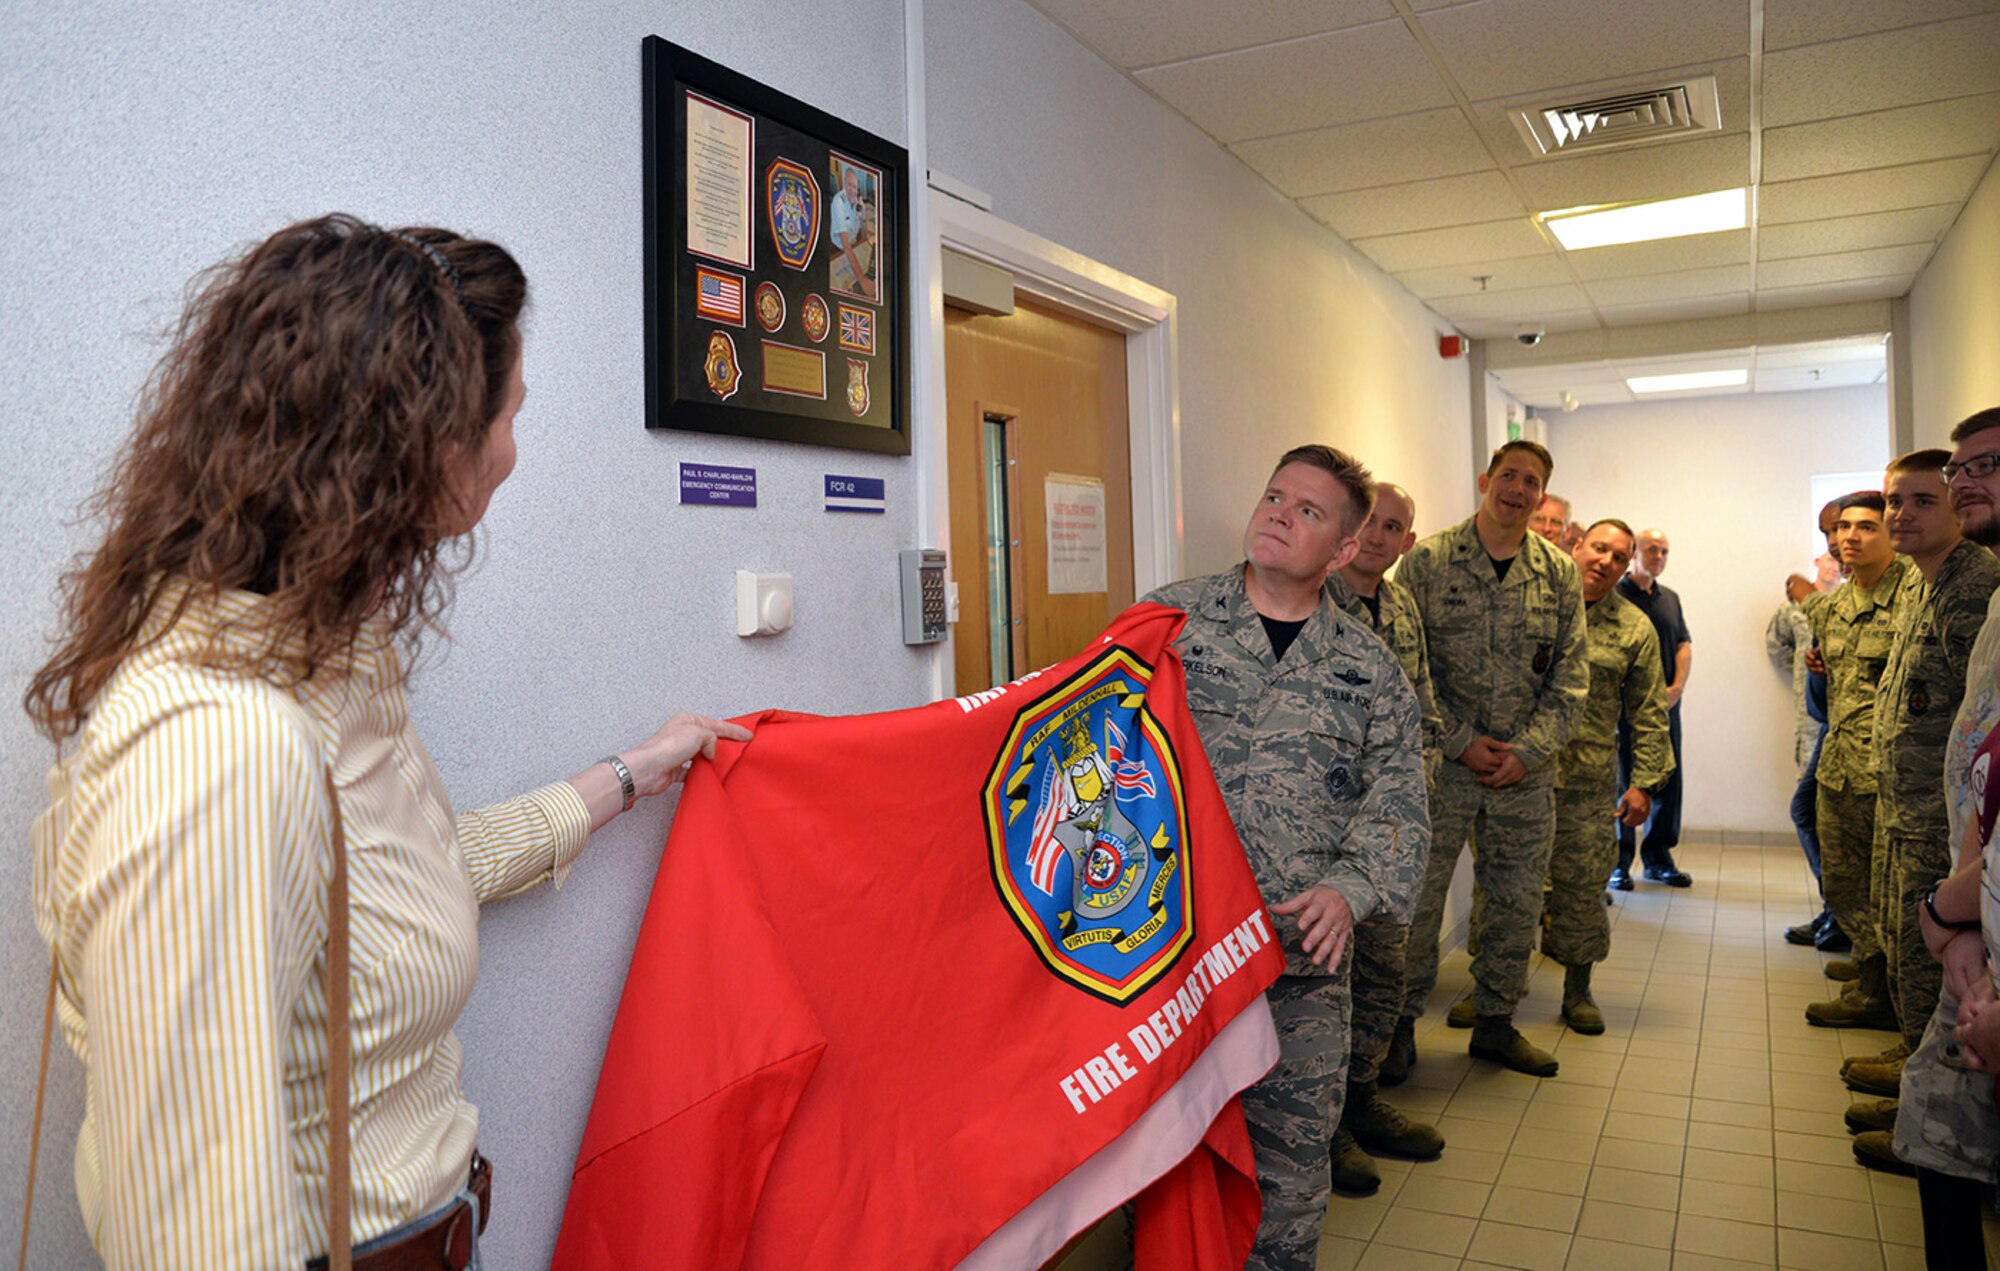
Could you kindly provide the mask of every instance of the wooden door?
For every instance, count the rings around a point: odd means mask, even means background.
[[[959,620],[954,633],[956,693],[972,693],[1066,658],[1089,644],[1113,616],[1134,601],[1125,336],[1019,298],[1011,316],[976,315],[947,306],[945,310],[952,574],[959,586]],[[1077,593],[1073,576],[1051,585],[1048,490],[1052,479],[1070,490],[1102,482],[1104,589]],[[1077,543],[1056,544],[1076,558]]]

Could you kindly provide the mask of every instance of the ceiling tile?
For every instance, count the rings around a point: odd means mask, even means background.
[[[1587,282],[1598,279],[1656,274],[1726,265],[1747,264],[1750,258],[1750,238],[1748,229],[1566,252],[1566,258],[1579,277]]]
[[[1585,310],[1590,302],[1578,287],[1569,285],[1530,289],[1515,292],[1475,294],[1442,298],[1431,302],[1431,308],[1452,320],[1502,319],[1530,323],[1542,315]]]
[[[1907,294],[1914,282],[1914,273],[1888,277],[1852,279],[1798,286],[1759,288],[1757,303],[1760,312],[1874,300],[1893,299]]]
[[[1749,59],[1741,57],[1729,61],[1679,69],[1674,72],[1675,81],[1712,74],[1716,76],[1721,134],[1747,132],[1749,113]],[[1541,154],[1522,139],[1512,119],[1512,108],[1524,104],[1515,93],[1506,97],[1472,103],[1471,112],[1483,132],[1496,143],[1503,162],[1543,162]],[[1533,104],[1546,104],[1593,99],[1611,95],[1623,89],[1657,85],[1659,76],[1648,76],[1641,79],[1625,78],[1566,85],[1539,91]]]
[[[1599,306],[1623,306],[1655,303],[1686,298],[1747,291],[1750,286],[1750,271],[1747,265],[1713,268],[1632,278],[1599,280],[1589,283],[1586,289]]]
[[[1533,224],[1524,217],[1472,225],[1355,240],[1353,245],[1390,273],[1533,255],[1548,247]],[[1488,272],[1479,268],[1468,273]]]
[[[1886,298],[1811,304],[1807,307],[1762,312],[1752,317],[1759,339],[1766,344],[1798,344],[1837,338],[1850,338],[1866,334],[1879,338],[1890,330],[1890,304]]]
[[[1956,203],[1937,206],[1760,227],[1758,249],[1761,262],[1808,255],[1843,252],[1898,245],[1934,242],[1955,219],[1958,209]]]
[[[1727,294],[1651,303],[1600,307],[1600,312],[1609,326],[1627,326],[1749,313],[1751,295],[1746,291]]]
[[[1613,363],[1622,375],[1667,374],[1736,367],[1748,368],[1756,351],[1751,345],[1732,348],[1714,348],[1703,351],[1646,356],[1626,354],[1613,358]]]
[[[1767,128],[1763,134],[1763,179],[1774,182],[1973,154],[1989,154],[2000,141],[2000,93],[1779,128]]]
[[[1601,383],[1568,385],[1525,393],[1517,392],[1509,385],[1503,385],[1525,404],[1533,406],[1546,413],[1554,414],[1562,411],[1561,396],[1566,392],[1572,396],[1579,407],[1629,403],[1635,399],[1620,379]]]
[[[1143,20],[1136,20],[1129,0],[1030,0],[1031,4],[1123,70],[1266,43],[1395,17],[1391,0],[1240,0],[1224,6],[1204,0],[1167,0],[1148,4]]]
[[[1224,142],[1296,132],[1404,114],[1451,104],[1451,93],[1407,27],[1399,19],[1363,27],[1175,64],[1135,74],[1140,83],[1206,131]]]
[[[1897,0],[1893,4],[1880,0],[1764,0],[1766,51],[1831,40],[2000,9],[2000,0]]]
[[[1836,340],[1820,341],[1789,345],[1760,347],[1757,351],[1756,364],[1760,373],[1767,368],[1821,367],[1835,363],[1869,362],[1879,367],[1885,362],[1885,347],[1879,335]]]
[[[1534,211],[1547,211],[1587,205],[1667,198],[1749,185],[1749,135],[1735,134],[1534,163],[1513,170]]]
[[[1761,226],[1823,218],[1831,209],[1846,214],[1861,214],[1940,204],[1962,205],[1989,164],[1984,154],[1840,174],[1831,176],[1764,184],[1758,190],[1758,218]]]
[[[1302,207],[1347,239],[1496,220],[1527,213],[1503,175],[1493,171],[1301,199]]]
[[[1456,107],[1399,118],[1235,144],[1231,149],[1281,191],[1293,197],[1331,193],[1494,169],[1495,164],[1476,134]]]
[[[1605,355],[1621,366],[1632,359],[1644,357],[1664,344],[1692,348],[1721,349],[1733,346],[1749,347],[1756,342],[1756,316],[1751,314],[1612,328],[1606,330],[1603,345]]]
[[[1887,372],[1882,368],[1844,367],[1788,369],[1753,375],[1751,391],[1760,393],[1815,390],[1842,387],[1864,386],[1884,380]]]
[[[1398,272],[1394,278],[1421,299],[1430,300],[1438,297],[1475,294],[1482,290],[1475,276],[1488,275],[1485,291],[1492,293],[1518,291],[1529,288],[1572,283],[1573,276],[1561,257],[1551,249],[1530,257],[1488,260],[1473,264]]]
[[[1587,308],[1559,313],[1539,314],[1533,318],[1533,323],[1552,333],[1574,331],[1594,330],[1600,326],[1595,313]],[[1509,339],[1523,322],[1519,319],[1497,318],[1476,318],[1453,323],[1467,337],[1483,339]]]
[[[1767,290],[1841,281],[1913,274],[1921,268],[1933,249],[1933,244],[1919,244],[1761,262],[1758,267],[1758,282],[1760,293]]]
[[[1764,59],[1762,123],[1770,128],[2000,90],[2000,14],[1989,14],[1772,53]]]
[[[1419,20],[1452,74],[1473,101],[1513,96],[1580,80],[1630,76],[1661,67],[1682,67],[1745,55],[1748,42],[1748,6],[1741,0],[1678,0],[1673,4],[1607,4],[1600,0],[1493,0],[1423,15]],[[1579,77],[1579,67],[1595,73]]]
[[[1622,380],[1608,362],[1600,359],[1566,364],[1525,366],[1506,368],[1493,372],[1508,390],[1517,394],[1547,391],[1552,393],[1581,384],[1597,385],[1620,384]]]

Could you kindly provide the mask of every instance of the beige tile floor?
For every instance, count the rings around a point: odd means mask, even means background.
[[[1831,993],[1816,951],[1786,945],[1778,933],[1813,913],[1809,875],[1796,848],[1689,843],[1676,856],[1697,882],[1687,890],[1647,884],[1616,896],[1611,956],[1593,980],[1609,1029],[1599,1038],[1571,1034],[1557,1020],[1563,969],[1537,958],[1516,1026],[1562,1061],[1558,1077],[1542,1081],[1471,1060],[1464,1051],[1469,1034],[1443,1025],[1443,1009],[1470,987],[1464,952],[1449,958],[1418,1034],[1419,1062],[1408,1083],[1386,1093],[1404,1111],[1436,1120],[1449,1144],[1441,1160],[1419,1164],[1382,1160],[1383,1189],[1370,1199],[1333,1198],[1319,1264],[1323,1271],[1476,1271],[1489,1266],[1548,1271],[1711,1271],[1773,1266],[1820,1271],[1920,1271],[1924,1263],[1914,1182],[1855,1165],[1841,1115],[1855,1097],[1837,1077],[1843,1055],[1876,1053],[1893,1040],[1888,1032],[1814,1029],[1803,1018],[1804,1006]]]

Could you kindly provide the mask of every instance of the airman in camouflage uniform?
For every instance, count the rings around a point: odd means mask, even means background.
[[[1262,1271],[1312,1271],[1328,1203],[1328,1151],[1344,1100],[1350,1006],[1345,948],[1354,923],[1380,913],[1407,919],[1428,841],[1418,702],[1394,656],[1373,633],[1340,612],[1321,588],[1328,570],[1346,562],[1371,500],[1366,470],[1338,451],[1316,445],[1288,452],[1274,473],[1245,535],[1246,564],[1214,576],[1175,583],[1145,598],[1186,611],[1187,623],[1174,643],[1186,669],[1188,704],[1212,768],[1264,895],[1275,913],[1288,972],[1269,993],[1282,1052],[1276,1069],[1241,1096],[1256,1155],[1264,1211],[1249,1265]]]
[[[1842,499],[1840,551],[1853,568],[1851,577],[1812,613],[1814,630],[1827,673],[1829,726],[1819,761],[1817,822],[1824,893],[1839,925],[1852,941],[1860,975],[1853,990],[1830,1001],[1811,1003],[1806,1010],[1807,1021],[1824,1027],[1897,1027],[1888,989],[1886,963],[1870,897],[1877,790],[1874,723],[1877,688],[1888,659],[1908,559],[1897,556],[1882,524],[1882,496],[1862,491]]]
[[[1788,669],[1791,675],[1794,710],[1794,765],[1802,772],[1810,758],[1821,725],[1812,717],[1808,704],[1809,671],[1806,662],[1812,639],[1811,622],[1803,603],[1806,598],[1816,594],[1802,575],[1793,574],[1786,581],[1786,603],[1777,610],[1767,624],[1766,637],[1767,654],[1776,663]]]
[[[1953,718],[1965,693],[1967,665],[1991,598],[2000,586],[2000,562],[1987,550],[1963,538],[1940,471],[1950,452],[1926,449],[1901,457],[1890,466],[1885,489],[1888,530],[1897,547],[1911,562],[1897,606],[1895,635],[1877,693],[1875,731],[1878,793],[1874,897],[1905,1053],[1917,1045],[1937,1002],[1942,970],[1924,946],[1915,911],[1922,895],[1952,870],[1952,851],[1942,776]],[[1849,1083],[1873,1093],[1894,1093],[1902,1064],[1893,1056],[1880,1065],[1858,1062],[1849,1069]]]
[[[1981,839],[1981,820],[1991,811],[1992,781],[1974,781],[1975,759],[2000,721],[2000,593],[1995,593],[1965,665],[1964,697],[1948,734],[1942,774],[1949,843],[1960,851],[1954,871],[1938,888],[1934,905],[1946,921],[1984,920],[1984,931],[1940,931],[1921,912],[1917,918],[1943,956],[1952,956],[1944,942],[1950,938],[1976,961],[1983,953],[1988,979],[2000,962],[2000,833]],[[1995,1114],[1993,1073],[1967,1069],[1955,1033],[1960,1005],[1947,980],[1920,1044],[1907,1060],[1901,1076],[1901,1111],[1891,1131],[1858,1134],[1854,1151],[1864,1164],[1893,1136],[1893,1155],[1908,1165],[1982,1186],[1992,1184],[2000,1167],[2000,1115]],[[1992,460],[2000,451],[2000,407],[1964,419],[1953,431],[1953,472],[1947,485],[1965,537],[1988,551],[2000,545],[2000,468]],[[1937,1179],[1919,1176],[1928,1229],[1979,1257],[1982,1209],[1976,1189],[1932,1189]]]
[[[1511,1022],[1515,1004],[1524,996],[1554,832],[1553,787],[1557,757],[1568,740],[1589,686],[1583,602],[1576,564],[1526,527],[1553,463],[1544,449],[1532,442],[1510,442],[1498,451],[1480,481],[1483,503],[1472,519],[1421,541],[1399,567],[1398,579],[1412,594],[1422,617],[1441,729],[1441,763],[1429,793],[1434,842],[1410,935],[1403,1016],[1391,1049],[1412,1048],[1414,1024],[1436,982],[1442,911],[1461,845],[1476,832],[1474,929],[1475,1027],[1470,1052],[1537,1076],[1554,1076],[1557,1061],[1522,1038]]]
[[[1543,953],[1567,968],[1561,1014],[1576,1032],[1602,1034],[1605,1022],[1590,993],[1591,966],[1609,956],[1610,926],[1602,900],[1604,883],[1617,859],[1617,842],[1606,826],[1606,812],[1614,811],[1626,824],[1644,825],[1652,792],[1663,786],[1673,769],[1658,635],[1648,615],[1616,592],[1616,584],[1629,564],[1636,540],[1623,521],[1605,520],[1591,524],[1573,556],[1580,572],[1586,608],[1589,691],[1556,771],[1554,850],[1551,854]],[[1631,787],[1621,796],[1617,788],[1618,727],[1622,712],[1632,734]]]
[[[1351,973],[1352,1018],[1347,1097],[1332,1151],[1334,1189],[1346,1195],[1372,1195],[1380,1188],[1380,1176],[1369,1153],[1418,1160],[1434,1159],[1443,1151],[1444,1139],[1434,1126],[1413,1121],[1380,1095],[1377,1084],[1397,1084],[1383,1075],[1382,1063],[1401,1015],[1408,923],[1379,914],[1356,925]],[[1383,575],[1414,543],[1414,499],[1398,485],[1377,482],[1375,506],[1361,532],[1356,558],[1328,578],[1327,592],[1344,611],[1369,626],[1388,645],[1411,682],[1423,720],[1426,775],[1435,768],[1437,721],[1421,622],[1408,591]]]

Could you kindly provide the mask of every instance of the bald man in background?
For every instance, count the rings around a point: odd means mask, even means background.
[[[1418,1160],[1436,1159],[1445,1141],[1435,1126],[1411,1120],[1379,1094],[1378,1084],[1397,1085],[1407,1077],[1407,1062],[1385,1063],[1402,1010],[1409,924],[1380,913],[1356,924],[1352,940],[1350,1050],[1347,1097],[1332,1148],[1332,1184],[1342,1194],[1365,1197],[1379,1190],[1381,1179],[1372,1155]],[[1421,714],[1425,771],[1431,777],[1437,766],[1439,721],[1431,685],[1423,625],[1410,592],[1384,575],[1416,542],[1414,497],[1394,483],[1376,482],[1374,505],[1358,536],[1354,557],[1330,575],[1325,586],[1334,603],[1371,629],[1393,652],[1416,693]]]

